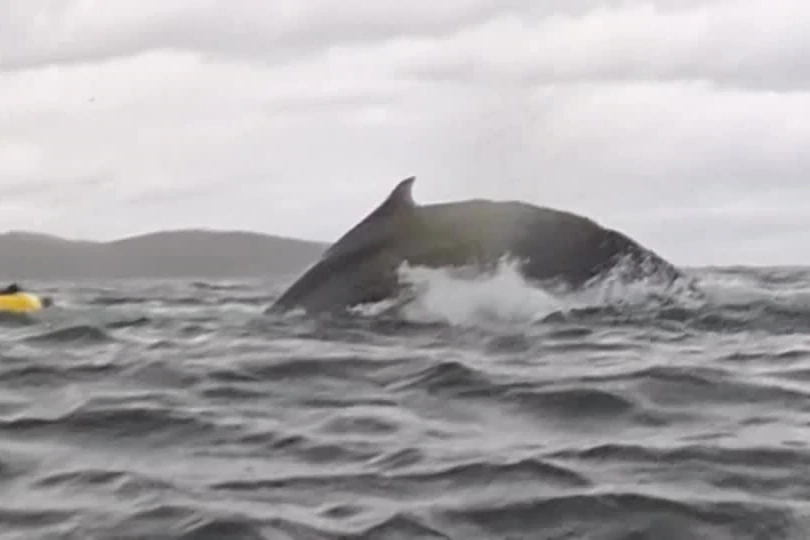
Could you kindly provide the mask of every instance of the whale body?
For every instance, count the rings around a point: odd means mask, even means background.
[[[498,201],[478,199],[423,205],[415,204],[412,194],[415,177],[409,177],[399,183],[381,204],[328,248],[319,260],[310,267],[268,308],[267,312],[281,312],[300,307],[311,313],[340,311],[356,305],[380,301],[396,296],[401,289],[397,272],[403,263],[432,268],[465,267],[491,268],[505,256],[516,259],[523,277],[534,281],[555,280],[570,288],[578,288],[620,267],[623,282],[652,277],[670,283],[682,276],[680,270],[657,254],[620,232],[606,228],[587,218],[572,213],[516,201]]]

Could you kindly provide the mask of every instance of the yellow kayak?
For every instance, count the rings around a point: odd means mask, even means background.
[[[0,313],[4,312],[11,313],[22,313],[38,311],[46,306],[47,302],[45,302],[37,296],[33,294],[24,292],[9,294],[0,294]]]

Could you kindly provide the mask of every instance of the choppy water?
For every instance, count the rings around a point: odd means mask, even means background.
[[[463,284],[435,273],[413,277],[427,284],[419,309],[410,310],[407,321],[366,315],[344,322],[268,317],[261,313],[285,283],[122,282],[98,285],[43,283],[62,306],[32,319],[3,318],[0,332],[0,538],[39,539],[524,539],[805,539],[810,532],[810,269],[728,269],[700,271],[707,298],[659,306],[638,290],[558,298],[528,289],[506,270],[487,282]]]

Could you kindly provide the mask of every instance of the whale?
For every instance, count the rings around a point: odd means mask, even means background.
[[[682,271],[661,256],[621,232],[603,226],[591,219],[574,213],[513,200],[474,199],[420,205],[414,201],[413,188],[416,178],[412,176],[399,182],[384,200],[358,223],[332,244],[266,309],[265,313],[278,313],[300,308],[309,313],[339,312],[355,306],[396,298],[403,290],[398,271],[404,265],[432,268],[473,268],[480,272],[490,270],[505,258],[514,259],[523,278],[533,283],[555,283],[571,289],[579,289],[610,273],[623,282],[650,279],[669,284],[683,276]]]

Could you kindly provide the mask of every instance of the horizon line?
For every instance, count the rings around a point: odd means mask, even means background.
[[[134,233],[107,240],[102,240],[63,236],[58,234],[34,230],[8,229],[0,232],[0,238],[7,236],[20,235],[27,235],[45,237],[68,243],[80,243],[106,245],[141,238],[152,236],[181,233],[200,233],[212,235],[219,234],[235,234],[252,235],[272,239],[327,247],[335,241],[328,241],[281,235],[253,230],[236,228],[232,229],[225,228],[221,229],[208,227],[183,227],[185,228],[156,229],[139,233]],[[748,262],[731,262],[725,263],[678,264],[679,268],[690,269],[723,269],[727,270],[751,268],[770,269],[807,269],[810,264],[798,262],[782,262],[771,264]]]

